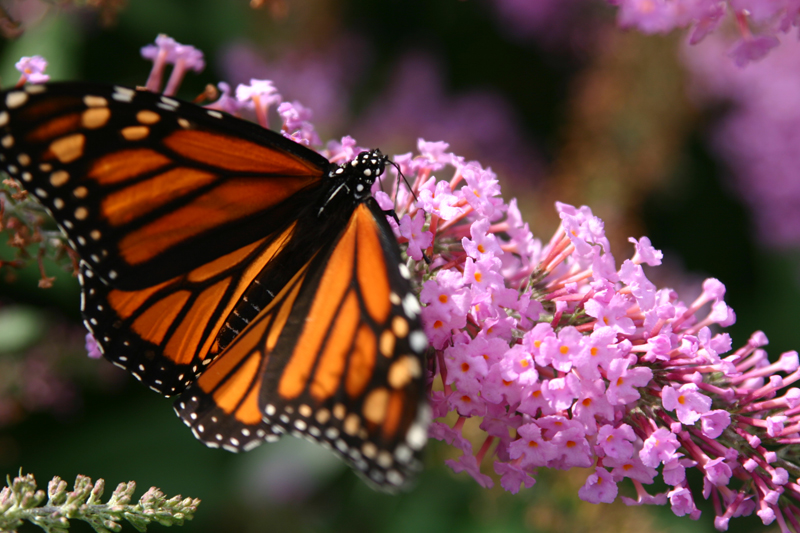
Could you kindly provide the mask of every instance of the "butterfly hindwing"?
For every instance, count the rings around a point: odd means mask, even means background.
[[[274,299],[241,334],[220,355],[219,359],[210,365],[197,381],[189,387],[175,403],[175,410],[197,438],[210,447],[222,447],[230,451],[250,450],[265,440],[277,440],[280,433],[263,420],[263,410],[259,401],[263,382],[264,371],[276,338],[294,304],[308,269],[308,262],[291,279]]]
[[[423,355],[428,341],[421,328],[419,304],[411,292],[407,267],[402,262],[393,233],[376,201],[370,198],[357,206],[336,245],[319,269],[310,274],[268,361],[261,396],[267,420],[291,434],[305,436],[332,448],[359,472],[376,485],[387,488],[404,485],[419,465],[419,453],[425,445],[430,414],[425,398],[426,367]]]
[[[312,439],[333,450],[374,484],[387,490],[404,485],[418,467],[419,454],[426,441],[429,410],[424,400],[426,370],[423,353],[428,344],[419,322],[419,305],[411,292],[407,271],[384,215],[373,199],[358,204],[334,244],[320,251],[296,275],[273,301],[227,348],[203,376],[175,403],[182,417],[207,444],[233,447],[242,442],[241,429],[250,434],[254,429],[244,424],[252,404],[253,385],[248,364],[226,365],[223,378],[208,379],[225,360],[261,361],[258,404],[267,427],[258,427],[268,433],[287,433]],[[231,419],[223,431],[209,432],[206,422],[223,414]],[[180,408],[190,404],[206,406],[203,410]],[[220,409],[223,402],[229,409]]]
[[[132,375],[158,392],[168,396],[179,393],[199,376],[224,347],[271,298],[285,282],[286,273],[283,268],[276,268],[282,256],[291,250],[290,242],[296,231],[296,222],[276,236],[271,236],[246,246],[182,275],[152,287],[130,291],[115,288],[105,283],[82,261],[81,267],[82,309],[86,326],[94,335],[106,358],[113,363],[130,371]]]

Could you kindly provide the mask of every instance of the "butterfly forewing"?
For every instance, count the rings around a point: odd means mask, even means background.
[[[8,171],[45,205],[83,258],[81,269],[83,288],[82,309],[87,327],[92,331],[107,358],[165,396],[181,392],[291,277],[291,272],[267,267],[298,231],[297,220],[319,193],[323,168],[329,165],[323,157],[280,136],[239,119],[151,93],[93,84],[28,85],[0,94],[0,153]]]
[[[8,172],[15,177],[48,208],[87,264],[100,278],[122,289],[142,289],[166,281],[280,230],[314,200],[328,162],[318,154],[269,131],[228,115],[151,93],[124,88],[90,84],[28,85],[0,94],[0,143]]]

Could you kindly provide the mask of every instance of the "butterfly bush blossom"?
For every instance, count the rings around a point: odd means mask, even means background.
[[[633,27],[644,33],[665,33],[677,28],[692,27],[689,37],[690,44],[696,44],[718,28],[723,21],[730,20],[737,29],[739,36],[727,53],[739,67],[751,62],[759,60],[780,44],[777,35],[790,33],[800,23],[800,3],[796,0],[607,0],[619,7],[618,20],[621,27]]]
[[[796,0],[605,0],[617,8],[617,24],[623,28],[632,28],[646,34],[668,33],[679,28],[690,28],[688,39],[690,44],[697,44],[726,22],[734,28],[738,37],[732,44],[727,53],[739,67],[751,62],[759,60],[780,44],[778,36],[785,34],[789,38],[796,38],[790,34],[800,23],[800,3]],[[558,35],[570,35],[574,32],[576,15],[581,12],[590,13],[593,3],[586,0],[492,0],[492,5],[504,24],[514,32],[546,39]]]
[[[791,386],[800,378],[798,352],[787,352],[771,363],[764,348],[768,338],[760,331],[734,350],[731,336],[716,331],[734,323],[735,313],[724,301],[725,286],[716,279],[705,280],[700,297],[686,303],[670,288],[659,289],[648,279],[643,266],[660,266],[662,255],[647,238],[631,239],[636,253],[617,266],[601,221],[588,207],[555,204],[562,222],[547,244],[533,237],[514,200],[504,202],[496,175],[491,170],[449,152],[447,143],[419,140],[417,152],[392,158],[408,182],[412,191],[396,180],[391,195],[377,181],[372,193],[383,208],[397,214],[388,218],[408,259],[423,307],[422,321],[431,344],[429,356],[429,395],[436,421],[430,426],[430,436],[453,445],[462,455],[446,462],[455,472],[466,472],[487,489],[493,485],[492,469],[505,490],[515,493],[534,484],[537,469],[591,469],[578,497],[593,503],[614,502],[625,479],[634,497],[620,496],[627,505],[669,504],[675,514],[699,518],[696,498],[712,499],[717,529],[726,531],[730,518],[756,513],[766,525],[777,521],[783,531],[800,530],[800,488],[796,452],[800,439],[800,389]],[[320,147],[306,107],[283,101],[270,82],[255,80],[235,91],[221,84],[222,96],[211,107],[235,113],[249,106],[260,119],[266,116],[265,102],[278,106],[285,136],[316,149],[334,163],[349,161],[362,150],[350,136]],[[482,435],[477,451],[464,434],[465,423],[474,417]],[[689,487],[686,469],[697,469],[703,476],[702,491]],[[659,494],[647,489],[659,476],[669,488]],[[147,52],[154,57],[180,61],[173,55]],[[165,68],[156,58],[154,69]]]

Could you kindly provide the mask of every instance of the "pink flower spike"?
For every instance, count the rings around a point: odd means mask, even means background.
[[[239,84],[236,90],[236,98],[242,105],[254,111],[259,122],[263,127],[268,128],[268,110],[270,106],[280,103],[282,99],[281,96],[270,80],[263,80],[251,79],[249,85]]]
[[[642,311],[647,311],[653,308],[655,304],[656,288],[654,284],[648,280],[644,273],[642,266],[634,263],[627,259],[620,268],[619,275],[620,280],[625,283]]]
[[[322,143],[311,121],[312,113],[310,109],[295,101],[296,102],[283,102],[279,104],[277,110],[283,121],[283,126],[281,130],[283,134],[294,141],[307,146],[317,146]]]
[[[726,286],[716,278],[707,278],[703,283],[703,295],[708,299],[705,301],[712,300],[716,302],[722,301],[726,292]]]
[[[680,24],[677,3],[666,0],[619,0],[618,24],[622,27],[635,27],[645,34],[667,33]]]
[[[399,228],[400,236],[408,240],[408,253],[410,257],[416,261],[421,261],[423,257],[423,251],[432,243],[433,235],[430,231],[423,231],[422,229],[426,221],[425,212],[419,209],[415,214],[413,218],[406,214],[400,220]]]
[[[724,462],[724,458],[718,458],[707,462],[703,467],[707,480],[714,485],[719,486],[727,486],[732,475],[732,469]]]
[[[34,84],[44,83],[48,81],[50,77],[44,73],[48,63],[42,56],[37,55],[29,57],[27,56],[21,58],[14,66],[21,74],[20,79],[15,86],[19,87],[28,82]]]
[[[684,516],[688,514],[695,519],[695,512],[698,511],[696,507],[690,491],[685,487],[680,486],[675,488],[668,492],[669,500],[674,514],[678,516]]]
[[[547,465],[552,468],[563,469],[565,470],[574,467],[588,467],[592,465],[591,449],[585,437],[585,432],[583,426],[571,425],[566,428],[556,432],[550,442],[556,447],[557,453],[557,457]]]
[[[702,431],[705,436],[714,439],[718,438],[731,423],[731,417],[728,411],[719,409],[703,413],[700,418]]]
[[[621,498],[623,502],[627,506],[650,505],[664,505],[668,502],[666,493],[661,493],[653,495],[650,495],[638,481],[632,480],[637,492],[637,498],[636,500],[623,496]]]
[[[619,481],[625,478],[629,478],[647,484],[652,484],[657,473],[656,469],[644,465],[638,456],[634,455],[627,459],[622,459],[608,458],[604,459],[604,466],[613,468],[612,473],[615,480]]]
[[[544,397],[556,411],[564,410],[570,407],[580,391],[581,384],[579,378],[571,373],[562,378],[556,378],[549,380],[542,390]]]
[[[453,155],[447,151],[449,144],[441,141],[435,142],[428,142],[421,138],[417,142],[417,149],[420,155],[420,159],[424,161],[429,169],[435,172],[442,169],[447,165],[451,165],[455,163]]]
[[[213,109],[225,112],[233,115],[237,115],[241,106],[239,102],[231,94],[231,89],[229,84],[224,82],[219,82],[217,86],[220,92],[220,95],[217,101],[203,107],[209,109]]]
[[[447,385],[455,383],[460,391],[475,394],[480,390],[480,385],[483,379],[488,373],[488,369],[487,360],[479,354],[474,354],[474,349],[470,349],[464,344],[458,344],[454,346],[447,348],[444,353],[444,360],[447,367],[448,374]]]
[[[541,409],[541,415],[546,416],[555,413],[555,409],[545,397],[543,387],[545,390],[548,386],[549,380],[544,380],[543,382],[535,381],[523,389],[521,395],[521,401],[518,410],[521,413],[527,414],[531,416],[536,416]]]
[[[476,260],[487,255],[497,257],[502,257],[504,253],[500,247],[496,236],[487,232],[491,223],[488,218],[481,218],[470,226],[471,239],[464,237],[462,240],[462,246],[469,256]]]
[[[448,182],[443,180],[439,181],[432,177],[421,186],[418,194],[419,200],[417,206],[428,213],[437,215],[442,221],[449,221],[458,218],[464,213],[464,209],[455,205],[460,201],[458,197],[452,193],[451,187]]]
[[[155,45],[148,45],[141,48],[141,54],[143,58],[153,61],[153,65],[145,86],[148,91],[153,92],[160,92],[164,69],[167,63],[171,63],[174,58],[174,50],[178,43],[170,37],[164,34],[159,34],[156,38]]]
[[[502,201],[496,197],[500,194],[500,190],[496,176],[491,170],[485,170],[475,163],[468,163],[461,168],[461,174],[467,183],[462,189],[466,200],[473,208],[476,212],[492,221],[497,219],[502,213]]]
[[[683,454],[677,453],[663,462],[662,476],[665,483],[672,486],[676,486],[684,482],[686,478],[685,473],[685,468],[686,466],[681,458]]]
[[[459,391],[447,397],[450,406],[458,412],[460,416],[468,417],[477,416],[483,416],[486,411],[486,404],[484,401],[478,394],[474,393],[470,394]]]
[[[646,263],[650,266],[657,266],[661,264],[663,257],[663,253],[653,247],[649,238],[644,236],[638,241],[634,238],[630,238],[627,240],[635,245],[635,254],[632,260],[633,263],[638,264]]]
[[[632,319],[626,313],[633,303],[629,296],[614,294],[609,301],[605,301],[596,296],[587,301],[584,305],[587,315],[594,317],[597,321],[595,327],[598,328],[607,326],[612,327],[619,333],[625,335],[632,335],[635,331],[635,326]]]
[[[657,335],[650,338],[646,344],[647,350],[642,358],[645,362],[665,361],[669,361],[671,352],[673,348],[671,342],[670,335]]]
[[[430,438],[434,438],[452,445],[461,450],[466,455],[472,455],[472,446],[470,441],[463,437],[460,429],[452,428],[446,424],[441,422],[432,422],[429,427],[428,433]]]
[[[187,71],[192,70],[196,72],[200,72],[204,69],[205,65],[204,57],[202,51],[190,45],[184,45],[176,42],[173,52],[172,57],[168,59],[174,66],[164,91],[165,95],[171,96],[176,94],[181,83]]]
[[[596,439],[597,444],[603,451],[605,456],[620,459],[627,459],[633,455],[634,449],[632,442],[636,440],[636,436],[632,428],[627,424],[622,424],[616,428],[609,423],[600,427]]]
[[[644,442],[643,448],[639,452],[640,457],[644,465],[656,468],[661,463],[666,461],[673,457],[680,445],[675,435],[665,428],[659,428],[648,437]]]
[[[594,435],[598,430],[598,421],[611,421],[614,417],[614,410],[608,401],[605,395],[605,383],[601,378],[593,381],[584,380],[580,381],[578,385],[579,391],[577,399],[573,407],[573,412],[574,418],[581,421],[584,425],[587,435]]]
[[[588,477],[584,485],[579,490],[578,494],[581,499],[590,503],[611,503],[615,500],[618,493],[618,487],[611,474],[605,469],[601,467],[596,467],[595,472]]]
[[[729,53],[729,56],[733,58],[735,64],[739,67],[744,67],[750,62],[759,60],[763,58],[768,54],[770,50],[779,45],[778,39],[772,36],[761,35],[759,36],[743,37],[737,41]]]
[[[545,466],[552,460],[558,456],[558,451],[555,445],[551,442],[544,439],[541,428],[536,423],[529,423],[519,427],[517,431],[519,438],[512,442],[508,448],[511,459],[521,459],[522,465],[526,467],[534,467]]]
[[[550,337],[545,339],[542,344],[540,349],[542,361],[546,361],[556,369],[563,372],[568,372],[573,367],[573,360],[577,357],[581,350],[583,336],[574,326],[567,326],[562,329],[556,337]]]
[[[710,410],[711,403],[712,399],[700,392],[697,386],[693,383],[687,383],[678,388],[671,386],[664,386],[662,390],[662,403],[665,409],[669,411],[676,410],[679,421],[686,425],[693,425],[702,415]]]
[[[470,285],[476,290],[480,292],[486,292],[494,289],[504,287],[504,282],[503,277],[499,274],[501,263],[499,258],[487,256],[474,261],[472,258],[468,257],[464,265],[464,280],[465,284]]]
[[[100,349],[99,345],[91,333],[87,333],[85,337],[85,345],[88,357],[95,359],[100,359],[102,356],[102,352]]]
[[[480,473],[480,466],[477,461],[475,456],[469,454],[465,454],[454,460],[446,460],[445,464],[451,467],[455,473],[459,473],[465,471],[477,481],[482,487],[487,488],[493,487],[494,483],[490,476]]]
[[[788,373],[794,372],[796,370],[800,367],[800,359],[798,356],[798,352],[794,351],[790,351],[782,354],[781,355],[778,362],[779,367],[783,372]]]
[[[756,513],[761,520],[764,525],[769,525],[775,520],[776,514],[771,506],[766,501],[762,499],[759,503],[759,509]]]
[[[772,437],[780,436],[784,429],[784,425],[788,417],[781,415],[776,415],[774,416],[770,416],[766,418],[766,424],[767,434]]]
[[[520,467],[516,466],[512,463],[508,463],[499,461],[495,461],[494,465],[494,469],[497,474],[501,475],[501,486],[507,491],[513,494],[517,494],[522,486],[526,488],[530,488],[535,484],[536,480]]]
[[[612,327],[601,327],[593,331],[589,337],[584,336],[581,340],[581,347],[579,353],[573,357],[573,363],[576,368],[583,379],[593,380],[601,377],[599,366],[607,370],[612,360],[620,355],[620,347],[616,342],[617,332]]]
[[[612,405],[624,405],[637,400],[641,397],[636,388],[645,386],[653,379],[653,374],[651,369],[646,367],[637,367],[629,368],[632,359],[626,358],[612,360],[608,374],[609,385],[606,394],[609,400]]]

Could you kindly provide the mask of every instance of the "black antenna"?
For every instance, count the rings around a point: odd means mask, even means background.
[[[391,160],[388,160],[389,164],[395,167],[398,173],[398,177],[403,179],[412,195],[417,202],[418,198],[414,192],[412,187],[400,169],[400,165],[395,162]]]
[[[400,177],[401,177],[406,184],[415,201],[418,201],[418,198],[414,192],[412,187],[401,170],[400,165],[393,161],[389,159],[388,163],[395,167],[398,173],[398,182]],[[427,265],[429,265],[433,262],[431,260],[423,250],[422,252],[423,258]],[[397,215],[393,213],[395,219],[399,225],[399,220],[397,219]],[[397,195],[395,195],[395,202],[397,198]],[[397,189],[399,190],[399,186]]]

